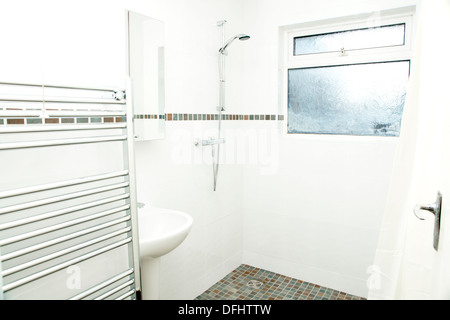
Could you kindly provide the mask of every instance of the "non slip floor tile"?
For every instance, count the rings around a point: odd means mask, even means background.
[[[243,264],[234,270],[203,293],[194,300],[366,300],[363,298],[339,291],[296,279],[255,267]]]

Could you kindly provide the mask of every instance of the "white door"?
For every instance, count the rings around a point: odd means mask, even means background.
[[[406,266],[404,272],[404,286],[406,290],[401,298],[422,299],[450,299],[450,82],[448,78],[450,74],[450,63],[449,58],[450,46],[447,37],[441,36],[450,32],[450,1],[424,1],[423,8],[420,45],[421,45],[419,91],[419,103],[416,160],[412,183],[411,198],[411,208],[415,205],[427,205],[435,202],[438,191],[442,194],[441,219],[439,237],[434,240],[434,233],[439,230],[435,223],[435,214],[422,210],[417,213],[426,219],[421,221],[411,211],[411,219],[407,234],[407,245]],[[437,243],[437,249],[432,245]]]
[[[432,283],[432,291],[431,298],[438,299],[443,299],[450,300],[450,127],[445,127],[445,134],[442,140],[442,145],[443,151],[440,166],[442,170],[440,174],[438,171],[439,180],[438,178],[437,186],[443,195],[441,217],[441,223],[438,249],[436,253],[436,261],[435,261],[432,269],[435,274]],[[450,123],[450,104],[447,100],[447,108],[445,118],[442,122]]]
[[[450,42],[448,36],[450,32],[450,0],[423,0],[418,7],[418,26],[415,52],[413,56],[411,75],[398,149],[388,201],[381,230],[380,239],[374,264],[379,282],[369,290],[369,299],[450,299],[450,80]],[[435,217],[432,213],[422,210],[417,213],[426,219],[418,220],[413,211],[414,206],[433,204],[439,190],[442,195],[442,205],[439,241],[437,251],[433,246],[433,237],[435,226]]]

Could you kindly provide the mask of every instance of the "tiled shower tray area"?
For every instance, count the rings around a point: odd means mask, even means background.
[[[363,298],[307,282],[292,278],[248,265],[242,264],[199,296],[194,300],[366,300]]]

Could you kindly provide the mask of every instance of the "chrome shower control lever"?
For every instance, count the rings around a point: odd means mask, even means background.
[[[440,191],[438,191],[437,197],[435,202],[431,204],[427,205],[416,205],[414,208],[414,212],[415,216],[421,220],[425,220],[426,219],[422,216],[421,211],[423,210],[431,212],[435,215],[434,230],[433,246],[436,251],[438,250],[439,237],[440,231],[440,221],[441,215],[442,199],[442,195]]]
[[[226,140],[224,138],[216,139],[209,137],[209,139],[205,140],[195,139],[194,141],[194,145],[197,146],[205,146],[212,145],[221,144],[225,143]]]

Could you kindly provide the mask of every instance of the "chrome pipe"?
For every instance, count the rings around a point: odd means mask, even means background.
[[[121,91],[121,89],[116,87],[96,87],[82,86],[62,85],[46,84],[32,83],[28,83],[8,82],[0,81],[0,85],[22,86],[29,87],[42,87],[46,88],[65,89],[83,90],[94,91],[107,91],[114,92]]]
[[[38,200],[11,206],[0,208],[0,215],[3,214],[25,209],[31,208],[35,207],[67,200],[72,199],[103,192],[128,187],[130,183],[126,182],[122,182],[124,183],[115,184],[87,190],[49,198]]]
[[[135,268],[134,276],[135,280],[136,292],[141,290],[140,259],[139,242],[138,221],[136,175],[135,153],[134,144],[134,117],[128,116],[127,119],[127,134],[129,138],[127,140],[127,166],[129,170],[129,182],[130,204],[130,210],[132,230],[132,259],[130,259]],[[127,76],[126,83],[126,109],[129,116],[134,114],[134,107],[132,79]]]
[[[4,198],[32,193],[71,186],[76,185],[92,182],[94,182],[126,175],[128,174],[128,170],[123,170],[121,171],[112,172],[104,174],[86,177],[68,180],[59,182],[40,185],[29,187],[22,188],[6,191],[0,192],[0,198]]]
[[[2,271],[0,274],[3,277],[8,276],[15,273],[23,270],[37,265],[57,258],[75,251],[80,250],[87,247],[98,243],[112,238],[119,235],[127,233],[131,230],[131,227],[127,227],[93,239],[64,249],[41,257],[13,267]]]
[[[132,285],[135,281],[136,280],[132,279],[115,288],[110,290],[111,291],[106,292],[98,297],[93,300],[103,300],[108,297],[114,294],[127,287],[128,286]]]
[[[134,294],[135,294],[136,290],[132,290],[115,299],[116,300],[123,300]]]
[[[71,207],[34,216],[22,219],[20,219],[5,223],[0,225],[0,231],[12,228],[47,219],[74,212],[79,211],[86,209],[120,200],[127,199],[130,195],[127,193],[121,195],[100,200],[83,204]]]
[[[91,233],[113,226],[120,223],[125,222],[130,219],[126,219],[123,218],[115,220],[102,224],[86,229],[64,236],[51,240],[32,246],[6,254],[1,257],[0,261],[6,261],[38,250],[57,244]]]
[[[29,126],[24,125],[11,127],[11,126],[0,127],[0,134],[15,133],[25,133],[44,132],[67,131],[95,130],[120,129],[126,128],[126,123],[118,122],[120,123],[108,123],[95,125],[89,124],[85,124],[69,125],[65,124],[61,125],[41,126],[37,125]]]
[[[57,98],[45,97],[44,99],[41,97],[30,98],[26,98],[22,96],[14,96],[8,97],[4,96],[0,96],[0,102],[10,102],[33,103],[61,103],[66,104],[64,103],[75,104],[108,104],[119,105],[123,105],[127,102],[124,100],[118,100],[96,99],[86,99],[78,98],[80,99],[64,98],[59,97]]]
[[[58,230],[75,225],[95,219],[101,217],[115,213],[126,210],[122,207],[117,208],[113,209],[97,214],[94,218],[91,216],[85,217],[69,221],[55,225],[26,233],[18,235],[13,237],[0,240],[0,246],[8,245],[16,242],[24,240]],[[125,217],[117,219],[109,223],[112,225],[130,220],[130,216],[125,216]],[[4,256],[0,259],[4,260]]]
[[[79,294],[69,299],[70,300],[79,300],[84,298],[116,282],[122,279],[127,276],[132,275],[134,272],[133,268],[132,268],[114,277],[86,290]]]
[[[46,109],[46,114],[49,118],[74,117],[121,117],[126,116],[126,112],[113,110],[109,111],[83,110],[50,110]],[[42,116],[42,110],[0,110],[0,117],[11,118],[31,117],[38,118]]]
[[[126,135],[119,135],[117,136],[106,136],[87,138],[77,138],[63,139],[40,141],[16,142],[12,143],[8,143],[0,144],[0,150],[20,149],[25,148],[43,147],[65,145],[84,144],[88,143],[107,142],[124,140],[128,139]]]
[[[132,241],[131,237],[128,238],[115,243],[89,253],[78,257],[57,265],[44,270],[21,279],[3,286],[3,292],[6,292],[23,285],[58,271],[67,267],[88,259],[106,252],[127,244]]]

